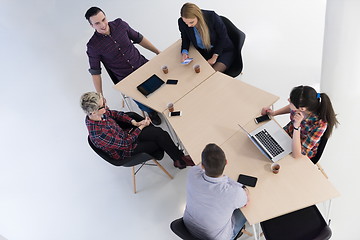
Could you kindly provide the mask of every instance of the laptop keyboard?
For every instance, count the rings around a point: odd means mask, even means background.
[[[284,150],[273,138],[265,129],[255,134],[255,136],[264,146],[271,154],[271,155],[275,157],[276,156],[283,152],[284,152]]]

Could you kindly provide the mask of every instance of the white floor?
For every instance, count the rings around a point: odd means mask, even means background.
[[[145,168],[137,178],[139,191],[136,195],[132,193],[130,169],[111,166],[98,157],[88,146],[84,115],[79,106],[79,98],[82,93],[94,90],[88,70],[88,65],[85,46],[93,31],[84,18],[85,11],[91,6],[96,5],[103,8],[109,19],[121,17],[151,40],[161,51],[179,38],[177,23],[180,8],[184,1],[129,1],[125,3],[120,1],[100,1],[38,0],[34,1],[16,0],[1,0],[2,12],[0,19],[1,112],[0,169],[0,239],[19,240],[62,240],[169,239],[177,239],[169,228],[170,221],[182,216],[185,204],[185,182],[187,170],[176,170],[167,156],[162,163],[174,177],[172,181],[157,168]],[[325,0],[284,1],[280,0],[230,1],[226,2],[198,0],[194,2],[204,9],[213,9],[230,19],[248,35],[243,49],[244,73],[239,79],[281,96],[275,107],[285,104],[292,87],[303,84],[319,88],[325,11]],[[333,200],[331,211],[333,239],[359,240],[356,229],[357,216],[360,212],[359,204],[358,178],[359,158],[355,153],[357,140],[345,140],[352,130],[348,116],[340,109],[336,109],[342,124],[335,132],[329,142],[321,161],[331,181],[341,193],[341,197]],[[121,109],[121,96],[113,87],[109,79],[105,74],[104,79],[104,91],[111,108]],[[150,60],[154,55],[142,49],[144,55]],[[283,125],[288,121],[286,117],[278,119]]]

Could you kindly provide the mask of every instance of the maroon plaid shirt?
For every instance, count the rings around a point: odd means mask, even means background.
[[[112,158],[117,159],[123,159],[127,157],[130,157],[132,152],[137,145],[136,141],[141,131],[139,128],[135,128],[130,134],[128,130],[122,129],[115,121],[122,122],[130,123],[132,119],[123,112],[112,110],[107,110],[103,117],[103,121],[93,121],[87,116],[85,120],[89,133],[90,140],[93,142],[96,147],[101,149],[109,154]]]
[[[307,155],[310,159],[316,155],[318,146],[319,146],[319,142],[324,133],[327,128],[327,122],[323,121],[315,114],[312,114],[302,121],[300,125],[301,128],[300,135],[302,147],[302,155]],[[295,111],[291,110],[290,113],[290,121],[284,128],[291,138],[293,135],[293,123],[294,119]]]
[[[115,75],[117,82],[121,80],[147,62],[146,58],[139,53],[138,49],[133,45],[142,41],[143,37],[140,33],[134,30],[125,22],[119,18],[109,23],[110,31],[110,35],[105,35],[95,32],[87,44],[87,53],[89,60],[90,67],[89,72],[93,75],[97,75],[101,74],[101,67],[100,62]]]

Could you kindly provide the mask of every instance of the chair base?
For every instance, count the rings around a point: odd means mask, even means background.
[[[148,164],[144,162],[136,171],[135,166],[132,166],[132,173],[133,185],[133,189],[135,195],[137,193],[136,188],[136,175],[139,170],[145,165],[152,166],[157,166],[171,179],[173,179],[173,177],[157,160],[153,159],[152,160],[154,161],[155,165],[151,164]]]

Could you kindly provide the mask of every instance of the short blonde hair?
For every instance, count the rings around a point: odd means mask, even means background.
[[[99,107],[99,102],[102,97],[103,96],[99,93],[93,92],[87,92],[82,95],[80,99],[80,103],[81,107],[86,114],[89,115],[94,112],[98,110],[100,106]]]
[[[180,13],[181,17],[189,19],[197,18],[198,20],[198,26],[197,28],[201,36],[202,42],[206,49],[209,50],[211,49],[211,44],[209,30],[202,13],[201,9],[196,5],[192,3],[185,3],[182,7]]]

